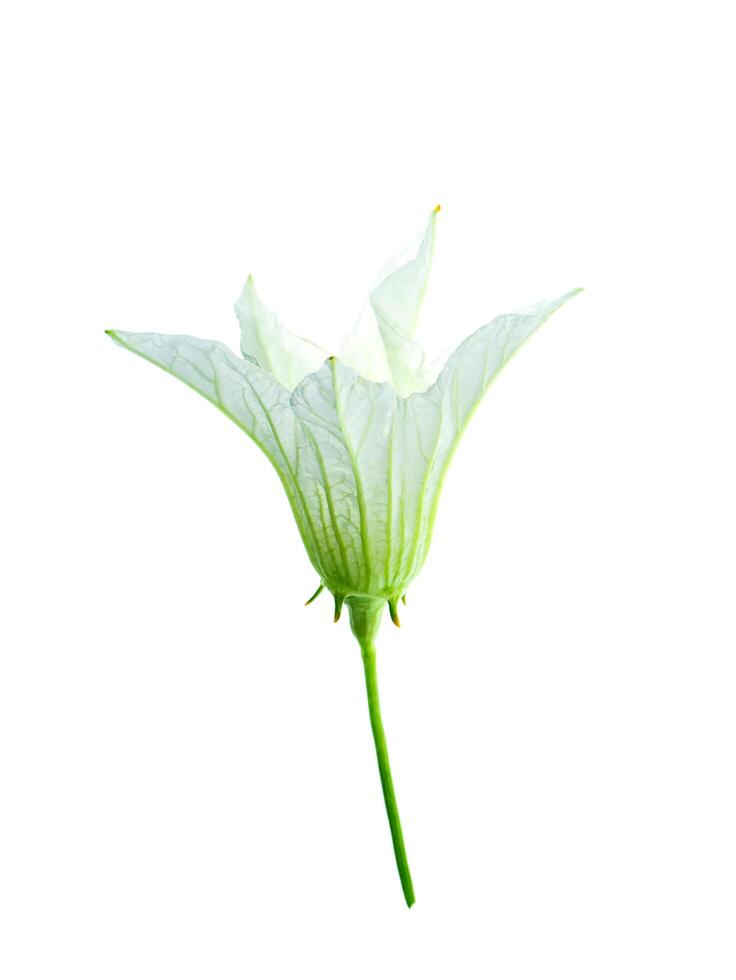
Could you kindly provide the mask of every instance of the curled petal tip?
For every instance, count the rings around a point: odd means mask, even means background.
[[[343,602],[343,597],[335,596],[335,600],[334,615],[333,622],[336,623],[339,621],[341,613]]]

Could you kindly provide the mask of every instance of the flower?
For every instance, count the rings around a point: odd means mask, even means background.
[[[469,419],[496,374],[522,344],[560,306],[578,291],[493,320],[468,337],[443,364],[429,362],[413,337],[430,270],[438,209],[433,210],[420,241],[384,267],[370,296],[370,305],[336,356],[329,356],[315,344],[289,332],[260,300],[250,276],[235,306],[241,329],[241,358],[221,343],[184,336],[106,331],[118,344],[171,373],[213,403],[260,447],[276,470],[287,495],[305,548],[321,582],[315,596],[325,588],[334,595],[336,620],[345,601],[363,655],[372,724],[397,861],[408,905],[414,900],[393,791],[375,684],[375,638],[384,605],[398,626],[397,605],[425,562],[443,481],[453,453]]]

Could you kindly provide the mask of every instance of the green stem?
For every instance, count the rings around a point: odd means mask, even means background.
[[[385,805],[390,828],[396,862],[407,907],[414,905],[415,898],[390,767],[387,745],[381,715],[377,681],[375,648],[369,652],[363,652],[363,660],[370,717]]]
[[[348,599],[352,628],[360,644],[363,663],[370,718],[385,806],[389,823],[396,863],[407,907],[414,905],[415,898],[390,767],[387,744],[381,716],[376,667],[376,651],[374,641],[383,608],[383,603],[377,606],[371,602],[370,607]]]

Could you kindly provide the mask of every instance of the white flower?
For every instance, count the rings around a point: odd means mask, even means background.
[[[437,213],[436,208],[417,247],[385,267],[369,298],[373,317],[362,317],[336,358],[286,329],[260,300],[250,277],[234,307],[241,325],[241,358],[221,343],[186,336],[108,331],[115,341],[179,378],[214,404],[260,446],[275,468],[287,493],[304,545],[322,583],[335,597],[337,614],[344,600],[366,597],[388,601],[396,619],[396,603],[423,566],[429,545],[439,494],[449,461],[469,418],[498,371],[535,329],[578,290],[519,312],[498,317],[465,340],[443,365],[427,365],[424,353],[413,337],[430,269]]]
[[[429,275],[438,207],[432,214],[419,243],[385,267],[370,297],[370,309],[346,340],[337,358],[284,328],[260,300],[249,277],[235,307],[241,328],[241,358],[221,343],[185,336],[107,331],[117,343],[176,376],[217,406],[263,450],[281,478],[308,555],[321,580],[315,597],[325,586],[335,597],[335,620],[346,601],[363,658],[372,728],[397,863],[407,903],[412,905],[414,896],[394,792],[378,702],[374,641],[385,603],[398,626],[397,603],[425,562],[442,484],[453,453],[469,419],[494,377],[523,342],[578,289],[520,312],[500,316],[475,332],[442,365],[428,364],[413,335]]]

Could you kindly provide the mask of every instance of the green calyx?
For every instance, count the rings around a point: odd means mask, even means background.
[[[406,597],[405,593],[388,598],[354,595],[346,596],[336,592],[333,596],[334,602],[334,611],[333,622],[337,623],[341,616],[343,605],[347,604],[351,611],[351,626],[353,621],[353,609],[378,608],[382,611],[384,606],[388,605],[390,617],[396,628],[401,626],[398,614],[398,598],[406,605]],[[326,587],[321,583],[304,605],[309,607]]]

